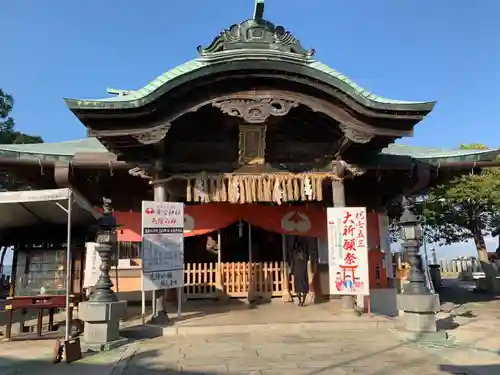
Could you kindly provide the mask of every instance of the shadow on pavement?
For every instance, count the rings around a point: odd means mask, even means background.
[[[493,300],[500,300],[499,296],[492,294],[475,292],[472,287],[473,283],[462,281],[455,279],[443,279],[443,285],[439,291],[440,300],[442,305],[449,303],[457,305],[461,305],[469,303],[492,301]]]
[[[181,374],[201,375],[202,374],[210,375],[215,374],[202,368],[198,369],[180,368],[174,364],[168,364],[161,352],[155,350],[140,353],[136,356],[133,354],[127,357],[120,357],[119,353],[115,353],[109,352],[96,355],[88,355],[78,361],[69,364],[65,363],[53,364],[50,362],[50,358],[44,359],[17,359],[7,358],[0,355],[0,374],[11,375],[27,375],[33,373],[40,375],[86,375],[90,374],[103,375],[147,375],[160,374],[164,375]]]
[[[465,311],[467,312],[456,314],[451,314],[448,316],[444,318],[438,319],[436,323],[437,325],[437,329],[440,330],[447,330],[445,331],[457,329],[460,325],[454,320],[458,317],[463,318],[467,318],[471,319],[476,317],[478,316],[471,311]]]
[[[440,370],[446,373],[453,375],[496,375],[500,374],[500,365],[474,365],[463,367],[464,366],[446,365],[441,365]]]

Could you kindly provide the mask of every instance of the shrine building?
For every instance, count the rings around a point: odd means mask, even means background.
[[[299,41],[297,35],[264,19],[263,2],[258,1],[254,17],[225,29],[210,42],[208,36],[197,49],[197,57],[167,71],[140,89],[108,89],[109,97],[102,99],[65,99],[66,105],[88,130],[88,138],[69,142],[17,145],[0,145],[0,169],[25,182],[25,187],[40,189],[72,187],[95,206],[101,206],[102,197],[110,197],[119,225],[118,261],[114,288],[140,300],[141,204],[143,200],[185,202],[185,294],[187,298],[243,298],[280,297],[289,294],[287,266],[291,242],[300,239],[310,255],[310,282],[315,301],[329,295],[326,207],[367,207],[370,288],[387,288],[390,269],[384,266],[384,252],[390,252],[385,207],[399,197],[418,193],[457,170],[470,167],[469,163],[494,160],[499,151],[447,150],[410,147],[394,143],[401,137],[412,137],[415,126],[433,110],[435,102],[397,100],[379,96],[359,86],[343,74],[316,59],[314,49],[307,47],[315,41]],[[30,232],[36,241],[0,219],[1,243],[27,249],[45,241],[48,231],[41,227]],[[84,251],[74,252],[75,290],[83,288]],[[18,284],[29,260],[24,258],[23,269],[15,266],[13,278]],[[76,242],[83,248],[86,237],[82,234]]]

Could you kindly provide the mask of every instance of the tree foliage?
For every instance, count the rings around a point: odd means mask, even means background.
[[[39,136],[28,135],[15,129],[15,124],[14,119],[10,116],[14,105],[14,101],[12,95],[6,93],[0,87],[0,144],[11,144],[34,143],[42,143],[43,139]],[[14,190],[26,185],[24,181],[21,181],[9,175],[9,173],[0,169],[0,191],[10,190]],[[2,270],[7,248],[5,247],[0,247],[0,271]]]
[[[473,239],[475,244],[479,259],[488,278],[492,279],[494,271],[490,264],[484,238],[496,231],[500,224],[500,168],[488,168],[478,172],[471,171],[456,175],[440,185],[430,188],[426,195],[419,197],[415,205],[415,209],[422,217],[425,236],[425,241],[446,245]],[[398,219],[401,213],[400,203],[394,203],[388,211],[392,224],[392,239],[397,241],[398,235],[396,230]],[[462,144],[459,148],[466,149],[488,150],[484,144]]]
[[[0,87],[0,144],[12,144],[35,143],[42,143],[43,139],[39,136],[29,135],[16,130],[14,119],[10,116],[14,105],[14,101],[12,95],[5,93]],[[21,181],[9,175],[7,171],[0,170],[0,191],[11,190],[15,190],[26,185],[25,181]]]
[[[490,263],[484,237],[492,234],[500,226],[500,168],[488,168],[478,172],[470,172],[455,176],[446,182],[431,188],[419,208],[423,215],[425,228],[429,241],[446,245],[473,239],[480,262],[489,282],[489,289],[495,288],[493,282],[495,271]],[[471,149],[488,150],[484,144],[460,145],[464,149]]]
[[[480,143],[471,143],[469,144],[461,144],[460,147],[462,149],[481,150],[486,150],[489,148],[485,145]]]
[[[485,170],[477,174],[467,174],[456,177],[446,183],[431,189],[423,208],[423,212],[426,224],[431,228],[434,242],[450,244],[471,239],[484,243],[483,236],[488,235],[498,227],[500,217],[499,213],[500,203],[500,169],[494,168]]]
[[[14,105],[14,101],[12,95],[5,93],[0,87],[0,144],[12,144],[35,143],[42,143],[43,139],[39,136],[30,135],[20,132],[15,129],[15,123],[13,118],[10,116]]]

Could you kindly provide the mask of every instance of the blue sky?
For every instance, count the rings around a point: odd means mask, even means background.
[[[473,2],[446,0],[385,0],[381,1],[359,0],[267,0],[265,17],[277,24],[283,25],[302,41],[305,48],[314,47],[320,60],[347,75],[363,87],[386,97],[405,100],[438,100],[435,112],[417,127],[415,137],[403,142],[421,146],[453,147],[466,142],[482,142],[492,146],[500,146],[500,133],[493,130],[499,121],[500,51],[498,47],[500,2],[495,0],[483,0]],[[63,1],[16,0],[2,2],[2,57],[0,61],[0,87],[14,95],[16,102],[14,114],[19,128],[24,131],[40,134],[48,141],[68,140],[86,136],[84,128],[65,107],[62,97],[105,97],[107,88],[139,88],[167,70],[196,56],[196,45],[208,45],[215,35],[230,25],[252,16],[254,0],[122,0],[118,2],[109,0]]]
[[[318,59],[345,74],[366,89],[389,98],[405,100],[438,100],[437,108],[426,120],[417,126],[414,138],[401,141],[413,145],[435,147],[457,147],[460,143],[481,142],[491,147],[500,146],[500,132],[494,130],[499,121],[500,53],[498,41],[500,34],[500,0],[483,0],[474,2],[446,0],[385,0],[381,1],[363,0],[266,0],[265,18],[290,30],[306,48],[316,48]],[[119,0],[62,1],[17,0],[3,2],[1,7],[2,31],[2,57],[0,61],[0,86],[16,98],[14,114],[19,130],[40,135],[47,141],[62,141],[85,137],[85,129],[64,105],[63,97],[84,98],[98,98],[106,96],[106,87],[138,89],[167,70],[196,56],[197,44],[208,45],[219,31],[252,16],[254,0]]]

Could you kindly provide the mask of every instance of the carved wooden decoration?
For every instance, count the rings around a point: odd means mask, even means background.
[[[362,144],[368,143],[374,136],[374,134],[368,132],[342,123],[339,126],[342,131],[346,137],[346,138],[355,143]]]
[[[152,176],[144,169],[140,167],[134,167],[128,171],[129,175],[130,175],[134,177],[139,177],[143,179],[152,179]]]
[[[132,137],[142,144],[147,145],[158,143],[160,141],[165,137],[169,130],[171,125],[170,123],[167,123],[148,130],[140,134],[132,135]]]
[[[263,99],[230,99],[213,103],[212,105],[220,109],[223,113],[233,116],[243,118],[247,123],[254,124],[264,123],[270,116],[285,116],[293,108],[298,106],[298,103],[282,99],[265,98]]]
[[[251,164],[264,164],[265,162],[266,133],[267,127],[262,125],[250,125],[244,124],[239,126],[239,161],[240,165]]]

